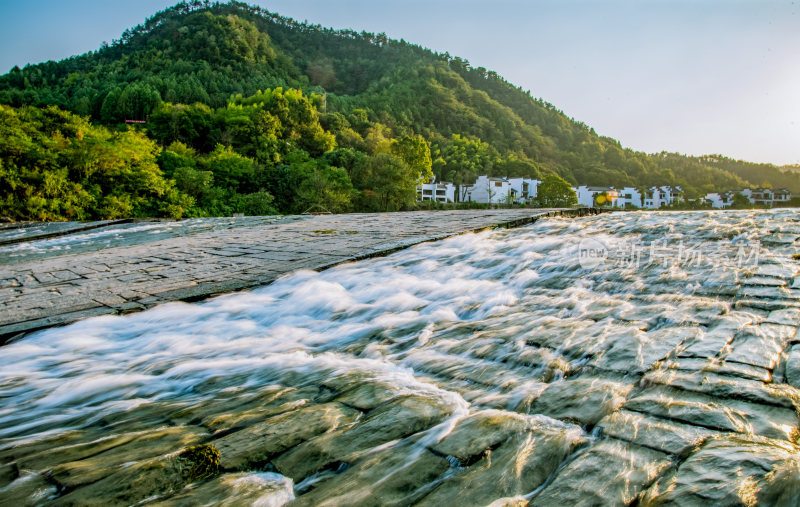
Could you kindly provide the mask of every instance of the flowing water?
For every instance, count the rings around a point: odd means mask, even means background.
[[[794,210],[732,212],[618,213],[579,219],[547,219],[523,228],[463,235],[321,272],[298,271],[263,288],[194,304],[172,303],[126,317],[101,317],[41,332],[0,348],[0,503],[212,505],[446,505],[661,504],[795,504],[800,501],[797,408],[800,402],[800,345],[794,341],[800,314],[799,220]]]

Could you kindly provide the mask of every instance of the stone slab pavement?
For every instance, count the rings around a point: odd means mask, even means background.
[[[245,226],[205,232],[189,236],[168,238],[142,244],[113,246],[95,251],[54,256],[12,264],[0,261],[0,345],[32,331],[70,323],[93,316],[135,312],[169,301],[194,301],[215,295],[265,285],[285,274],[300,269],[320,270],[345,262],[381,255],[419,243],[492,227],[512,227],[528,224],[543,216],[579,216],[594,214],[594,209],[532,209],[466,210],[308,216],[280,223]]]

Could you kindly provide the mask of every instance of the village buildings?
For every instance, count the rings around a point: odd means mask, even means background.
[[[788,205],[792,197],[791,192],[786,189],[754,188],[755,189],[746,188],[739,191],[729,191],[721,193],[710,193],[705,196],[705,200],[710,203],[712,207],[720,209],[731,207],[734,203],[734,198],[736,194],[740,194],[748,200],[751,204],[769,207],[779,207]]]
[[[538,194],[539,180],[528,178],[493,177],[481,174],[472,185],[463,185],[459,188],[448,182],[420,184],[417,188],[417,201],[434,201],[442,203],[467,202],[490,204],[525,204],[532,203]],[[580,185],[571,189],[576,193],[578,205],[589,207],[604,207],[628,209],[663,209],[684,202],[683,191],[680,186],[655,186],[647,188]],[[750,203],[770,207],[787,205],[793,196],[787,189],[746,188],[739,191],[731,191],[720,193],[710,193],[701,199],[715,208],[723,209],[732,206],[735,194],[742,194]]]

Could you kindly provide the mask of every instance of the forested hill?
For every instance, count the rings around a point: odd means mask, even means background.
[[[597,135],[592,129],[484,68],[471,66],[467,61],[378,34],[330,29],[302,23],[242,3],[214,4],[195,1],[168,8],[93,53],[14,69],[0,77],[0,103],[9,106],[3,112],[9,136],[53,138],[45,118],[59,118],[60,124],[90,124],[58,131],[75,151],[86,143],[75,136],[91,126],[98,137],[114,144],[131,128],[147,146],[164,178],[165,192],[173,196],[170,214],[222,214],[233,212],[297,211],[312,204],[336,210],[403,209],[413,203],[413,182],[432,171],[438,179],[468,185],[480,174],[539,177],[556,174],[573,184],[650,186],[681,185],[690,197],[750,185],[772,184],[800,192],[800,175],[770,165],[745,163],[720,157],[688,157],[670,152],[650,155],[623,148],[617,140]],[[41,163],[36,153],[3,153],[0,162],[0,212],[23,217],[24,200],[35,194],[46,199],[40,188],[46,178],[26,165]],[[114,190],[103,190],[92,183],[92,170],[80,174],[58,167],[71,161],[60,152],[50,155],[45,168],[94,195],[85,209],[63,207],[34,215],[47,218],[113,216],[99,204]],[[151,202],[146,207],[123,206],[127,213],[151,213],[160,208]],[[77,116],[60,111],[36,112],[27,107],[56,106]],[[125,120],[147,121],[143,126],[129,127]]]

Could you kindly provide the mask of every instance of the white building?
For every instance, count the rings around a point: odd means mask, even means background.
[[[417,186],[417,201],[435,201],[444,203],[455,202],[455,186],[451,183],[444,182],[442,183],[424,183]]]
[[[726,208],[731,206],[732,202],[732,192],[726,192],[721,194],[719,193],[709,193],[704,197],[706,201],[710,202],[711,206],[715,208],[721,209]]]
[[[786,189],[779,189],[774,191],[773,192],[773,205],[778,206],[786,204],[791,200],[792,196],[791,192]]]
[[[733,203],[733,196],[738,193],[746,197],[750,203],[764,205],[770,207],[783,205],[788,203],[792,196],[791,192],[785,189],[774,190],[765,188],[756,188],[754,189],[746,188],[739,191],[729,191],[722,193],[709,193],[704,198],[711,203],[712,207],[717,208],[729,208]]]
[[[509,178],[508,180],[512,190],[515,202],[522,204],[531,202],[537,195],[538,187],[541,182],[539,180],[519,177],[520,178]]]
[[[644,207],[648,209],[657,209],[660,205],[660,192],[658,187],[651,187],[645,190]]]
[[[666,195],[669,205],[680,203],[684,202],[684,198],[683,189],[679,186],[670,186],[666,187],[661,187],[667,190]]]
[[[742,189],[740,193],[746,196],[751,203],[764,205],[770,207],[788,203],[791,198],[791,192],[785,189],[774,190],[767,188],[760,188],[750,189]]]
[[[588,207],[594,207],[600,205],[606,206],[604,205],[616,206],[616,203],[619,197],[618,191],[612,187],[590,186],[582,185],[572,190],[576,193],[578,202],[580,205]],[[602,199],[598,199],[599,195],[603,197]],[[600,200],[604,202],[597,202]]]
[[[474,185],[462,187],[461,200],[489,204],[509,204],[513,203],[524,204],[529,203],[537,196],[540,180],[525,178],[490,177],[483,175],[478,177]]]
[[[629,207],[642,208],[642,196],[639,190],[634,187],[625,187],[618,191],[619,196],[616,201],[615,205],[622,208]]]
[[[507,178],[493,177],[483,175],[478,177],[475,183],[467,189],[465,200],[480,203],[495,204],[506,203],[513,199],[512,188],[510,183]]]
[[[682,190],[680,187],[664,186],[659,187],[650,187],[645,192],[644,207],[650,209],[656,209],[673,205],[677,202],[682,202]]]
[[[763,204],[771,206],[772,200],[772,192],[770,189],[762,188],[754,188],[756,189],[745,188],[740,191],[741,194],[748,198],[749,202],[755,204]]]

